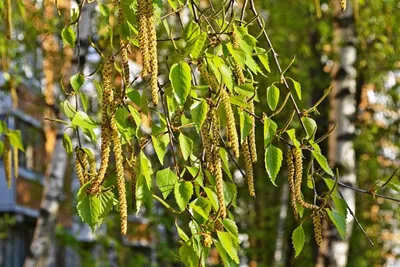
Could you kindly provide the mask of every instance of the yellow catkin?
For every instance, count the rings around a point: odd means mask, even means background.
[[[255,132],[255,119],[252,115],[251,117],[252,121],[252,126],[249,135],[249,147],[252,160],[253,163],[256,163],[257,161],[256,139]],[[255,111],[254,106],[254,102],[252,99],[249,103],[249,111],[254,114]]]
[[[224,225],[217,219],[216,221],[215,219],[214,225],[214,229],[217,231],[224,231]]]
[[[288,181],[290,192],[290,196],[291,204],[295,219],[298,220],[299,218],[299,213],[297,208],[295,192],[295,185],[294,178],[295,172],[293,156],[291,149],[287,153],[287,157],[288,175]]]
[[[321,246],[323,242],[322,227],[322,223],[321,212],[319,211],[314,211],[311,216],[314,230],[314,234],[315,240],[317,244],[319,247]]]
[[[215,78],[210,75],[206,65],[206,63],[204,59],[198,61],[198,69],[202,78],[213,92],[216,93],[219,91],[219,85]]]
[[[238,135],[237,135],[235,119],[231,104],[229,98],[229,94],[224,90],[222,90],[221,95],[221,102],[223,103],[226,115],[227,125],[227,134],[228,144],[232,149],[233,154],[237,159],[239,156],[239,146]]]
[[[213,164],[212,147],[212,143],[210,135],[210,128],[209,117],[203,124],[201,128],[201,133],[203,146],[204,152],[204,161],[206,164],[209,171],[213,172]],[[208,116],[210,116],[210,113],[208,113]]]
[[[85,184],[85,178],[84,171],[82,165],[80,161],[81,160],[79,156],[79,150],[76,154],[75,159],[75,165],[77,176],[81,186]]]
[[[155,106],[158,105],[158,70],[157,47],[157,40],[156,25],[156,21],[154,13],[154,9],[152,0],[147,0],[146,5],[147,25],[149,52],[150,74],[151,72],[150,80],[150,84],[152,99],[152,101]]]
[[[342,11],[346,11],[345,10],[347,6],[347,0],[340,0],[340,7]]]
[[[109,109],[112,109],[113,105],[114,99],[111,80],[113,65],[113,61],[110,57],[106,63],[103,68],[102,74],[104,83],[104,86],[101,113],[102,111],[101,137],[101,161],[99,170],[88,191],[91,194],[98,194],[100,190],[100,186],[104,179],[108,166],[110,153],[111,139],[111,134],[109,125],[110,121],[109,116]]]
[[[245,83],[245,78],[242,67],[240,65],[235,59],[233,59],[234,71],[235,74],[237,79],[237,83],[240,85]],[[233,47],[237,49],[238,48],[240,47],[239,40],[236,31],[233,31],[231,35],[231,39]]]
[[[97,174],[96,161],[94,157],[95,156],[89,155],[88,154],[89,170],[88,180],[90,180],[95,179],[93,178],[97,176]]]
[[[5,171],[5,175],[8,188],[11,188],[12,170],[12,154],[10,142],[8,136],[6,135],[4,139],[4,145],[3,160]]]
[[[131,162],[132,169],[131,174],[131,187],[132,201],[131,205],[134,212],[136,212],[137,208],[136,192],[137,180],[137,176],[139,161],[134,154],[135,153],[132,153]]]
[[[11,39],[12,27],[12,9],[11,0],[5,0],[4,3],[4,16],[6,32],[6,39],[9,40]]]
[[[138,27],[139,35],[139,46],[142,56],[143,65],[142,74],[143,77],[146,76],[150,73],[150,65],[149,44],[148,22],[147,15],[147,0],[138,0],[138,20],[139,28]]]
[[[127,207],[126,192],[124,172],[123,161],[123,155],[122,151],[121,142],[119,135],[116,119],[113,116],[110,121],[110,126],[112,134],[112,138],[114,146],[114,155],[116,171],[117,179],[117,186],[119,199],[120,213],[121,233],[126,235],[127,227]]]
[[[213,242],[211,235],[209,233],[205,233],[204,235],[203,233],[203,237],[202,242],[205,247],[210,248]]]
[[[125,86],[129,85],[130,77],[129,65],[128,60],[129,43],[122,39],[120,40],[121,52],[121,60],[123,72],[123,79]],[[121,7],[119,7],[118,18],[118,25],[123,25],[125,17],[124,19],[124,16],[123,11]]]
[[[212,124],[213,142],[212,146],[213,162],[213,167],[216,184],[216,192],[219,204],[220,210],[220,217],[224,219],[226,216],[226,210],[224,194],[223,178],[222,165],[220,156],[219,151],[220,150],[219,145],[219,134],[220,124],[219,119],[218,112],[217,108],[212,108],[211,112],[212,120]]]
[[[253,172],[252,159],[250,151],[248,142],[248,138],[246,138],[242,144],[242,151],[244,159],[245,165],[246,174],[248,182],[248,187],[250,196],[255,197],[254,179]]]
[[[13,156],[14,174],[15,178],[18,178],[19,169],[18,152],[19,152],[17,147],[13,147]]]
[[[303,168],[302,155],[301,150],[300,150],[295,147],[292,150],[293,155],[295,164],[295,194],[297,202],[303,207],[307,209],[318,209],[318,206],[305,202],[303,198],[301,188],[302,182]]]

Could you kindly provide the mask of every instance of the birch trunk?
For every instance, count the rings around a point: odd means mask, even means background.
[[[333,0],[334,14],[333,48],[337,57],[332,73],[332,90],[330,98],[330,127],[337,123],[337,128],[329,137],[329,163],[334,169],[339,168],[340,181],[352,186],[356,185],[355,158],[355,153],[352,140],[354,136],[355,128],[354,119],[356,108],[356,70],[354,66],[357,52],[355,45],[356,39],[353,10],[351,1],[347,0],[347,8],[343,13],[340,8],[340,0]],[[346,266],[347,262],[349,247],[349,243],[354,221],[353,217],[348,212],[347,217],[347,235],[343,241],[334,229],[328,230],[323,245],[319,251],[319,256],[317,266]],[[340,189],[350,208],[355,212],[355,192],[348,189]]]

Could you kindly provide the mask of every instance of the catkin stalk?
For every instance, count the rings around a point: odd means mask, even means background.
[[[255,119],[252,115],[251,117],[252,121],[252,126],[249,135],[249,147],[252,160],[253,163],[256,163],[257,161],[256,139],[255,132]],[[252,99],[249,103],[249,108],[250,112],[254,114],[255,111],[254,106],[254,102]]]
[[[114,104],[114,99],[111,81],[113,62],[112,58],[109,58],[103,68],[102,74],[104,83],[104,88],[103,95],[101,112],[102,112],[101,137],[101,161],[99,170],[97,175],[93,181],[88,191],[91,194],[98,194],[100,190],[100,186],[104,179],[108,167],[111,148],[111,134],[109,125],[110,121],[109,110],[112,111]]]
[[[154,9],[153,5],[152,0],[147,0],[146,6],[147,20],[148,18],[147,24],[148,40],[149,50],[149,54],[150,74],[151,72],[150,81],[151,93],[152,97],[152,101],[155,106],[158,105],[158,70],[157,47],[157,41],[156,26],[155,28],[156,22],[154,13]]]
[[[212,147],[213,159],[213,168],[215,177],[216,185],[216,192],[219,204],[220,210],[220,216],[222,219],[226,218],[226,214],[227,214],[226,210],[224,194],[223,179],[222,167],[221,158],[219,152],[220,148],[219,147],[219,135],[220,123],[217,108],[211,108],[212,127],[213,141]]]
[[[240,65],[232,56],[233,61],[234,71],[234,72],[236,76],[238,85],[246,83],[245,82],[245,78],[242,67]],[[239,40],[239,39],[235,30],[233,30],[231,35],[231,39],[233,47],[237,49],[238,48],[240,47]]]
[[[287,153],[287,157],[288,175],[288,181],[290,192],[290,196],[291,204],[295,219],[298,220],[299,218],[299,214],[296,202],[296,198],[295,193],[296,192],[294,178],[295,172],[293,155],[291,150],[290,149]]]
[[[12,170],[12,154],[11,147],[9,139],[7,135],[5,135],[4,142],[4,146],[3,159],[5,171],[5,175],[8,188],[11,188]]]
[[[119,136],[118,128],[117,127],[116,120],[113,116],[110,121],[110,126],[112,134],[112,138],[114,146],[114,155],[116,168],[117,182],[118,196],[119,198],[120,212],[121,234],[126,234],[127,228],[127,206],[126,193],[125,182],[123,162],[123,157],[121,143]]]
[[[5,0],[4,3],[4,16],[6,32],[6,39],[9,40],[11,39],[12,27],[12,9],[11,0]]]
[[[252,158],[250,152],[248,141],[248,138],[246,138],[242,144],[242,147],[245,165],[246,175],[247,176],[249,193],[251,197],[255,197],[254,178],[253,173]]]
[[[14,174],[15,178],[18,178],[19,169],[18,152],[19,152],[17,147],[13,147],[13,156]]]
[[[317,244],[319,247],[321,246],[323,242],[322,227],[322,223],[321,212],[319,211],[314,211],[311,216],[314,230],[314,234],[315,240]]]
[[[228,144],[232,149],[234,155],[237,159],[239,156],[239,146],[238,135],[237,135],[235,119],[231,104],[229,98],[229,94],[224,90],[222,90],[221,95],[221,102],[223,103],[226,115],[227,123],[227,134]]]
[[[139,46],[142,56],[143,65],[142,74],[143,77],[146,76],[151,72],[150,67],[149,45],[148,23],[147,14],[147,0],[138,0],[138,19],[139,29],[138,27],[139,35]]]
[[[302,155],[301,150],[300,150],[295,147],[292,150],[293,155],[295,164],[295,194],[297,202],[302,206],[307,209],[318,209],[318,206],[305,202],[303,198],[301,188],[302,182],[303,168]]]

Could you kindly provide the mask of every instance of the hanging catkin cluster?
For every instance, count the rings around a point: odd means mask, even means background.
[[[85,161],[87,164],[87,155],[82,151],[84,150],[80,149],[76,152],[75,163],[75,165],[78,179],[80,183],[81,186],[88,182],[88,179],[85,166]]]
[[[210,135],[211,118],[208,118],[203,124],[201,128],[201,133],[203,146],[204,152],[204,161],[209,171],[212,172],[214,171],[213,166],[214,166],[213,162],[212,149],[212,139]]]
[[[220,142],[219,133],[220,125],[220,121],[217,108],[213,106],[210,111],[211,120],[212,144],[212,164],[213,164],[212,168],[216,183],[216,192],[219,204],[220,210],[220,217],[224,219],[226,216],[226,210],[224,194],[222,165],[220,156],[219,151],[220,153],[220,146],[219,148]]]
[[[8,188],[12,187],[11,186],[12,172],[12,152],[10,142],[8,136],[6,135],[4,139],[4,146],[3,159],[5,171],[6,180]]]
[[[130,49],[130,44],[121,38],[120,42],[121,50],[121,63],[123,71],[123,78],[124,84],[125,86],[129,85],[130,79],[130,75],[128,59],[128,53]],[[119,26],[122,26],[124,22],[124,16],[123,11],[121,7],[119,7],[118,18],[118,22]]]
[[[150,83],[152,99],[154,105],[158,105],[158,71],[157,48],[157,42],[156,27],[155,29],[156,22],[152,0],[138,0],[138,6],[139,36],[139,47],[141,51],[143,60],[143,65],[142,76],[146,76],[150,73]]]
[[[6,34],[6,39],[9,40],[11,39],[12,25],[12,11],[11,0],[5,0],[4,3],[4,15]]]
[[[342,11],[346,11],[345,10],[347,6],[347,0],[340,0],[340,7]]]
[[[302,182],[303,168],[302,155],[301,150],[296,148],[297,147],[292,147],[292,152],[294,160],[295,174],[295,193],[296,201],[303,207],[307,209],[314,209],[312,210],[318,209],[318,206],[305,202],[303,198],[301,188]]]
[[[245,82],[245,78],[242,67],[240,65],[234,58],[233,60],[234,72],[237,79],[237,81],[238,85],[246,83]],[[235,30],[231,32],[231,39],[233,47],[234,48],[236,49],[240,47],[239,40],[239,39]]]
[[[295,172],[294,162],[293,155],[291,150],[290,149],[287,153],[287,157],[288,175],[288,181],[290,192],[290,196],[291,204],[295,219],[298,220],[299,218],[299,213],[297,208],[295,192],[295,184],[294,180]]]
[[[315,240],[317,244],[319,247],[321,246],[323,242],[322,227],[322,215],[321,217],[322,212],[320,211],[314,211],[311,216],[314,230],[314,234]]]
[[[255,197],[254,179],[253,172],[253,165],[252,158],[248,142],[249,138],[246,138],[242,144],[243,155],[245,164],[246,175],[248,180],[248,187],[250,196]]]
[[[102,104],[101,113],[102,113],[101,136],[101,158],[100,167],[98,171],[97,175],[93,181],[88,191],[91,194],[98,194],[100,190],[100,186],[104,179],[108,167],[109,159],[111,148],[111,134],[109,125],[110,123],[110,116],[113,111],[114,103],[114,98],[111,79],[112,79],[113,59],[109,58],[105,64],[102,71],[103,80],[104,84]]]
[[[198,62],[198,67],[200,74],[202,78],[210,88],[212,92],[217,93],[219,92],[220,87],[216,79],[212,76],[210,74],[207,68],[207,64],[205,59],[200,59]]]
[[[234,155],[237,159],[239,156],[239,146],[238,135],[237,135],[235,119],[231,104],[229,99],[229,95],[227,91],[223,90],[222,89],[221,96],[221,101],[224,106],[225,111],[226,115],[227,125],[227,132],[228,146],[231,147]]]
[[[253,116],[251,116],[252,124],[248,139],[249,139],[249,147],[252,160],[253,163],[256,163],[257,161],[256,139],[255,132],[255,120]],[[249,110],[253,115],[255,111],[254,106],[254,101],[252,100],[248,102],[249,106]]]
[[[136,198],[136,192],[137,178],[137,174],[139,167],[139,161],[133,150],[131,152],[130,150],[131,156],[130,160],[131,172],[131,188],[132,202],[131,204],[133,211],[136,211],[137,207]]]

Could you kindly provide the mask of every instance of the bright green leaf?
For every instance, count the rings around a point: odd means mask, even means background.
[[[193,194],[193,186],[191,182],[179,182],[175,184],[174,192],[176,201],[180,209],[180,210],[184,210],[191,197]]]
[[[273,112],[275,110],[278,104],[280,95],[280,90],[273,84],[267,88],[267,101],[270,108]]]
[[[99,219],[100,211],[100,201],[98,197],[94,195],[86,195],[83,199],[78,202],[77,207],[78,214],[84,222],[88,224],[91,228],[93,232],[95,228],[98,223]]]
[[[292,242],[294,247],[295,253],[295,257],[297,257],[301,252],[303,248],[305,241],[305,235],[304,230],[302,224],[295,229],[292,235]]]
[[[268,146],[265,152],[265,167],[268,174],[272,183],[276,186],[275,180],[277,175],[278,174],[281,167],[283,158],[283,154],[281,150],[273,145],[269,145],[271,146]]]
[[[188,159],[193,150],[193,142],[190,138],[186,136],[182,133],[180,133],[179,138],[179,143],[183,157],[186,161]]]
[[[90,117],[85,113],[81,111],[78,111],[74,116],[71,123],[72,123],[72,125],[81,127],[82,128],[93,129],[97,127],[98,126],[96,122],[95,123],[91,117]]]
[[[70,83],[72,87],[76,94],[77,93],[78,93],[80,88],[81,88],[85,81],[85,79],[83,75],[79,73],[76,74],[70,77]]]
[[[73,147],[72,142],[69,136],[65,133],[63,135],[63,147],[65,148],[66,152],[70,154],[73,153]]]
[[[152,135],[151,138],[152,138],[152,142],[154,149],[161,164],[162,165],[163,165],[166,152],[166,148],[169,142],[169,138],[168,135],[163,135],[163,136],[158,138]]]
[[[290,79],[293,83],[294,89],[297,95],[300,100],[302,99],[302,95],[301,84],[293,79],[289,77],[287,78]]]
[[[68,26],[63,29],[61,33],[64,45],[68,45],[72,47],[73,48],[75,48],[76,36],[74,31],[71,26]]]
[[[182,61],[179,63],[177,63],[172,66],[170,71],[169,78],[171,82],[174,92],[180,105],[182,105],[185,103],[186,99],[190,92],[191,86],[191,71],[190,67],[186,62]]]
[[[342,239],[344,239],[346,235],[346,218],[340,215],[338,211],[335,210],[325,209],[327,212],[329,216],[339,233]]]
[[[174,188],[176,183],[178,182],[178,178],[176,174],[169,168],[166,169],[160,170],[159,170],[156,175],[156,179],[157,185],[159,188],[162,194],[164,199],[166,199],[170,193],[171,193]]]
[[[328,174],[332,176],[334,176],[334,174],[329,166],[326,158],[321,153],[314,150],[312,150],[312,153],[319,164],[324,171]]]
[[[222,246],[233,261],[239,264],[239,259],[237,251],[236,246],[232,240],[231,236],[229,232],[225,232],[217,231],[217,235],[219,240],[220,241]]]
[[[182,261],[185,265],[187,267],[197,267],[199,259],[196,252],[191,244],[191,241],[188,241],[183,244],[179,250],[179,253]]]
[[[198,131],[199,131],[207,116],[208,109],[208,105],[204,99],[200,100],[202,101],[197,101],[192,105],[190,109],[191,111],[191,115],[194,122]]]
[[[277,130],[277,125],[274,121],[267,117],[265,117],[264,122],[264,147],[267,147],[271,142],[274,137]]]

